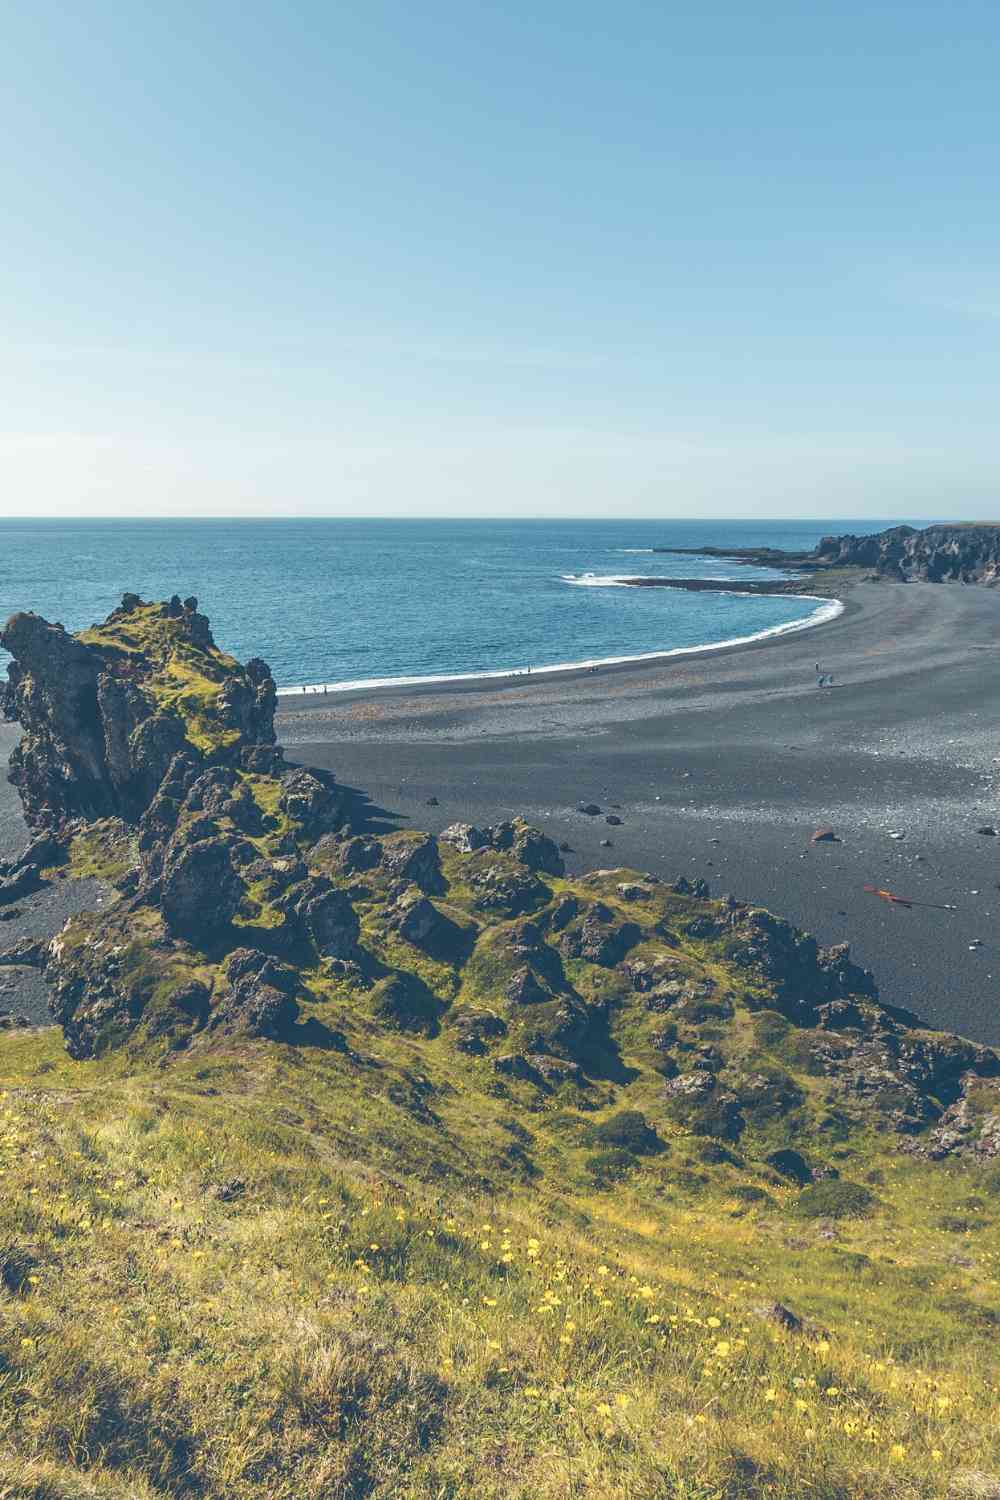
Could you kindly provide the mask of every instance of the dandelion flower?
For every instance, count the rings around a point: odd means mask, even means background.
[[[713,1328],[719,1328],[721,1325],[721,1321],[718,1317],[710,1316],[706,1321],[706,1326]]]
[[[901,1460],[905,1458],[906,1450],[904,1444],[896,1443],[890,1449],[890,1457],[895,1460]]]
[[[731,1347],[730,1343],[725,1340],[720,1340],[715,1344],[713,1352],[717,1357],[725,1357],[730,1353]]]

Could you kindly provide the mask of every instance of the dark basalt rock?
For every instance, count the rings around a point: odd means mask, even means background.
[[[383,866],[387,873],[397,880],[412,883],[428,894],[439,893],[443,888],[437,840],[429,833],[415,840],[409,839],[394,843],[385,843],[383,847]]]
[[[258,950],[239,948],[230,953],[224,968],[230,983],[230,992],[211,1012],[210,1027],[238,1030],[252,1037],[279,1039],[286,1035],[299,1016],[299,1007],[294,997],[298,987],[298,980],[294,970]]]
[[[520,863],[530,870],[560,876],[565,873],[565,867],[556,842],[519,818],[487,829],[484,836],[491,847],[499,852],[508,852]]]
[[[286,815],[301,826],[310,837],[317,837],[340,826],[344,822],[341,796],[336,790],[322,781],[311,772],[303,769],[297,769],[287,773],[283,779],[279,806]]]
[[[505,997],[515,1005],[531,1005],[548,1002],[553,998],[551,992],[542,986],[532,969],[525,965],[517,971],[505,988]]]
[[[490,840],[487,832],[471,824],[459,822],[451,825],[439,835],[440,841],[450,844],[457,852],[469,854],[489,846]]]
[[[536,910],[547,902],[551,894],[548,888],[532,874],[520,874],[495,865],[470,877],[470,882],[478,892],[474,907],[481,912],[513,917]]]
[[[361,927],[351,901],[344,892],[334,887],[326,877],[312,875],[289,888],[276,904],[302,935],[311,939],[320,953],[330,957],[350,958],[355,952]]]
[[[814,938],[764,909],[733,913],[737,923],[727,944],[726,956],[738,966],[754,971],[768,984],[775,987],[778,1008],[793,1019],[809,1024],[814,1021],[819,1006],[848,995],[877,999],[878,991],[872,974],[851,962],[849,945],[843,944],[825,950],[821,949]]]
[[[394,905],[388,919],[389,925],[407,941],[416,946],[423,947],[433,940],[443,927],[444,920],[433,903],[416,888],[410,888]]]
[[[196,942],[211,936],[213,931],[227,926],[235,915],[244,893],[244,884],[234,868],[228,840],[206,830],[204,837],[190,838],[170,846],[164,860],[160,888],[159,902],[170,929],[179,935]]]
[[[183,715],[156,695],[168,680],[165,652],[204,652],[206,665],[221,681],[212,711],[219,742],[212,755],[239,763],[244,751],[260,745],[274,747],[275,688],[266,664],[256,661],[225,676],[206,618],[194,610],[177,612],[173,603],[147,607],[134,595],[125,595],[123,603],[89,639],[82,639],[30,612],[13,615],[0,636],[0,643],[13,657],[3,695],[4,715],[20,722],[25,733],[11,756],[9,779],[19,789],[29,827],[59,830],[70,820],[116,816],[135,824],[147,810],[179,750],[203,764],[211,755],[191,742]],[[155,659],[133,645],[144,629],[162,654]]]
[[[612,967],[621,962],[627,953],[641,938],[641,929],[634,923],[621,921],[613,911],[601,902],[597,902],[590,909],[579,926],[567,932],[562,941],[563,952],[569,957],[580,958],[607,967]]]

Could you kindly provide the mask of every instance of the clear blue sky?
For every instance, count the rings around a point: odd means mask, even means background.
[[[4,336],[0,353],[0,513],[987,516],[999,512],[997,398],[1000,385],[1000,9],[994,0],[706,0],[696,3],[386,3],[24,2],[1,6],[0,110]]]

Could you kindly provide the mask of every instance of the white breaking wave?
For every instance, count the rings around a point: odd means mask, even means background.
[[[626,554],[654,554],[655,548],[617,548],[615,552]]]
[[[542,676],[591,668],[669,659],[745,645],[773,637],[802,631],[833,620],[844,612],[845,607],[842,601],[803,594],[790,597],[816,601],[819,607],[803,620],[786,622],[747,636],[626,656],[609,657],[530,667],[515,667],[470,673],[387,677],[345,682],[278,688],[278,696],[315,692],[346,693],[363,690],[441,684],[447,685],[488,679],[511,678],[523,675]]]
[[[560,581],[576,586],[593,587],[614,587],[632,585],[638,581],[635,576],[615,575],[598,575],[591,573],[585,573],[580,575],[568,574],[560,576]]]

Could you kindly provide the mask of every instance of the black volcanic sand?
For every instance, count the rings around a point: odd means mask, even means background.
[[[47,938],[55,935],[71,915],[92,908],[108,899],[108,892],[99,882],[91,880],[56,880],[9,906],[0,906],[0,950],[22,937]],[[35,1021],[49,1022],[46,987],[40,975],[31,969],[0,967],[0,1009],[22,1014]],[[0,859],[10,858],[20,853],[29,837],[17,795],[0,773]],[[5,767],[10,753],[20,736],[19,726],[0,721],[0,767]]]
[[[1000,839],[977,835],[976,827],[1000,822],[1000,595],[980,586],[881,583],[858,584],[840,618],[815,629],[727,650],[584,672],[458,685],[283,696],[277,730],[291,760],[333,769],[375,826],[441,829],[455,820],[488,823],[520,813],[574,850],[566,856],[570,870],[627,865],[667,877],[704,875],[716,895],[726,892],[767,905],[830,943],[850,940],[855,957],[875,971],[884,997],[937,1025],[1000,1044],[1000,955],[995,917],[1000,911]],[[862,890],[867,883],[927,902],[955,904],[957,912],[892,908]],[[832,824],[843,842],[813,845],[809,836],[821,824]],[[817,690],[815,663],[836,679],[830,690]],[[603,810],[597,819],[579,813],[577,803],[593,801]],[[619,828],[605,824],[608,811],[624,820]]]
[[[291,760],[328,768],[356,792],[356,813],[374,826],[441,829],[455,820],[488,823],[520,813],[574,850],[565,856],[571,872],[623,864],[667,877],[705,875],[713,889],[767,905],[829,943],[850,940],[856,959],[874,969],[886,1001],[911,1008],[933,1024],[1000,1044],[1000,954],[994,917],[1000,910],[1000,839],[977,835],[977,826],[1000,823],[997,783],[1000,776],[1000,594],[978,586],[885,583],[858,584],[841,618],[812,630],[722,651],[552,676],[282,698],[277,730]],[[59,883],[18,906],[22,918],[0,924],[0,947],[24,932],[53,933],[70,912],[99,898],[92,883]],[[25,836],[15,793],[0,782],[0,856],[20,848]],[[955,904],[958,912],[892,908],[862,890],[867,883],[927,902]],[[0,1005],[41,1016],[38,981],[0,992]],[[842,843],[812,845],[809,836],[821,824],[833,825]],[[10,753],[18,728],[0,724],[0,756]],[[836,677],[833,689],[817,690],[815,663]],[[577,812],[577,803],[593,801],[603,810],[596,819]],[[624,820],[619,828],[604,822],[608,812]]]

